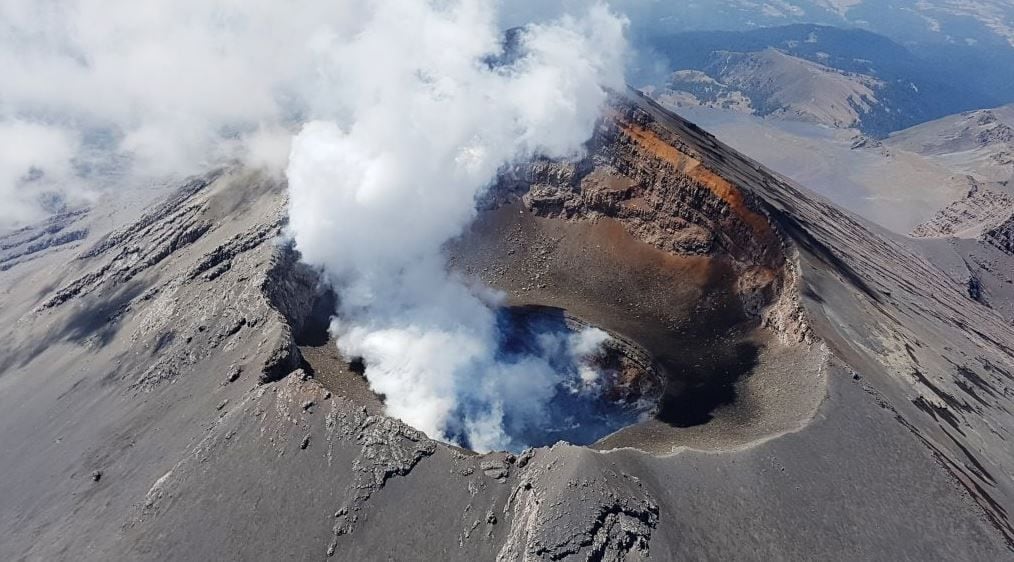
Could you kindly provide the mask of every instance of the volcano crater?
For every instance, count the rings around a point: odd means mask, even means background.
[[[697,448],[733,447],[798,427],[812,416],[823,394],[823,380],[800,380],[823,360],[820,351],[805,344],[787,343],[763,326],[760,310],[775,303],[780,279],[760,278],[756,268],[744,267],[726,255],[680,255],[664,251],[633,236],[621,220],[606,216],[568,218],[543,216],[520,199],[482,211],[469,230],[447,248],[452,269],[505,293],[506,305],[516,310],[555,310],[573,321],[605,330],[639,359],[650,385],[651,411],[586,444],[602,450],[630,447],[661,454],[685,446]]]
[[[669,454],[681,448],[708,450],[736,448],[799,429],[812,420],[826,393],[825,367],[829,356],[824,344],[811,342],[798,301],[797,268],[771,219],[749,193],[709,170],[705,157],[663,135],[650,116],[639,110],[615,115],[596,132],[584,159],[572,162],[537,160],[506,170],[478,204],[478,215],[464,233],[444,246],[450,270],[504,294],[501,314],[538,311],[604,330],[617,342],[627,342],[648,375],[634,378],[650,382],[646,406],[625,410],[614,406],[632,403],[627,396],[612,402],[608,393],[595,406],[560,403],[560,410],[582,417],[586,432],[567,432],[558,421],[520,431],[528,443],[551,444],[558,438],[602,450],[630,447],[655,454]],[[384,405],[345,367],[319,369],[318,364],[348,365],[337,358],[331,346],[302,349],[310,368],[331,375],[332,386],[380,414]],[[613,407],[607,423],[588,423]]]

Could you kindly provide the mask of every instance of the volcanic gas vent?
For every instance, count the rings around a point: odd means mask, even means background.
[[[651,417],[655,413],[663,388],[662,380],[647,353],[635,344],[587,323],[559,308],[542,306],[514,306],[500,309],[496,316],[501,339],[498,343],[498,359],[503,362],[524,364],[534,358],[542,359],[552,370],[552,376],[547,377],[538,369],[516,371],[519,377],[544,377],[541,384],[553,386],[551,399],[543,407],[527,409],[523,404],[508,405],[504,409],[503,427],[511,442],[534,446],[550,445],[561,440],[580,445],[591,444],[620,429]],[[467,435],[451,431],[451,438],[467,444]],[[467,420],[470,414],[466,403],[458,418]]]

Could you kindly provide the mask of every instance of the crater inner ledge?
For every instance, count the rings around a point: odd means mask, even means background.
[[[682,446],[704,449],[734,447],[797,428],[811,418],[825,391],[819,373],[824,354],[806,345],[787,344],[761,326],[760,318],[742,294],[743,273],[725,256],[674,255],[634,238],[619,220],[601,215],[591,220],[539,216],[518,200],[482,212],[469,231],[448,247],[450,267],[507,293],[507,304],[517,310],[558,310],[575,320],[606,330],[651,369],[645,380],[652,380],[651,410],[611,431],[602,431],[599,440],[566,440],[600,449],[632,447],[659,454],[669,453]]]

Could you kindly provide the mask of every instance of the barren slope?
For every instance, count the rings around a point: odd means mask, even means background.
[[[707,402],[706,416],[652,420],[587,448],[560,444],[519,455],[477,455],[439,443],[385,416],[360,375],[327,344],[326,319],[333,299],[277,237],[284,223],[284,184],[241,171],[225,171],[192,181],[166,202],[119,231],[92,227],[76,247],[67,243],[2,272],[4,343],[0,356],[0,498],[0,556],[7,559],[320,559],[632,559],[736,558],[741,559],[1010,559],[1013,533],[1007,514],[1014,506],[1011,397],[1014,380],[1014,330],[998,313],[968,297],[967,288],[903,239],[871,226],[769,172],[635,93],[614,99],[583,162],[522,164],[497,185],[473,231],[451,248],[452,265],[505,289],[516,303],[561,305],[642,345],[667,369],[675,415]],[[694,392],[717,380],[728,392],[712,403]],[[753,349],[750,364],[723,363]]]

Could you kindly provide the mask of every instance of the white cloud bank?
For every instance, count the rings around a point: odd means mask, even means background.
[[[426,2],[422,1],[370,1],[356,34],[321,37],[319,43],[340,109],[337,120],[309,122],[293,142],[289,168],[291,232],[305,261],[324,268],[339,289],[341,308],[332,328],[345,355],[364,357],[371,387],[386,396],[388,412],[433,436],[455,439],[481,450],[524,446],[516,438],[548,416],[545,409],[567,375],[551,367],[552,352],[507,358],[500,356],[494,297],[480,294],[446,271],[441,247],[475,218],[475,199],[492,182],[501,166],[533,154],[562,158],[578,155],[591,133],[609,88],[623,88],[624,21],[599,4],[582,15],[526,27],[515,50],[495,65],[487,62],[503,53],[494,2]],[[587,339],[576,338],[567,355],[580,356]]]
[[[336,118],[334,82],[324,63],[328,55],[321,51],[331,37],[356,33],[369,9],[364,2],[345,0],[0,0],[0,196],[6,203],[0,215],[0,229],[34,220],[44,214],[39,202],[42,195],[60,195],[74,202],[104,189],[129,187],[133,182],[189,175],[237,157],[283,170],[288,152],[287,139],[308,118]]]

